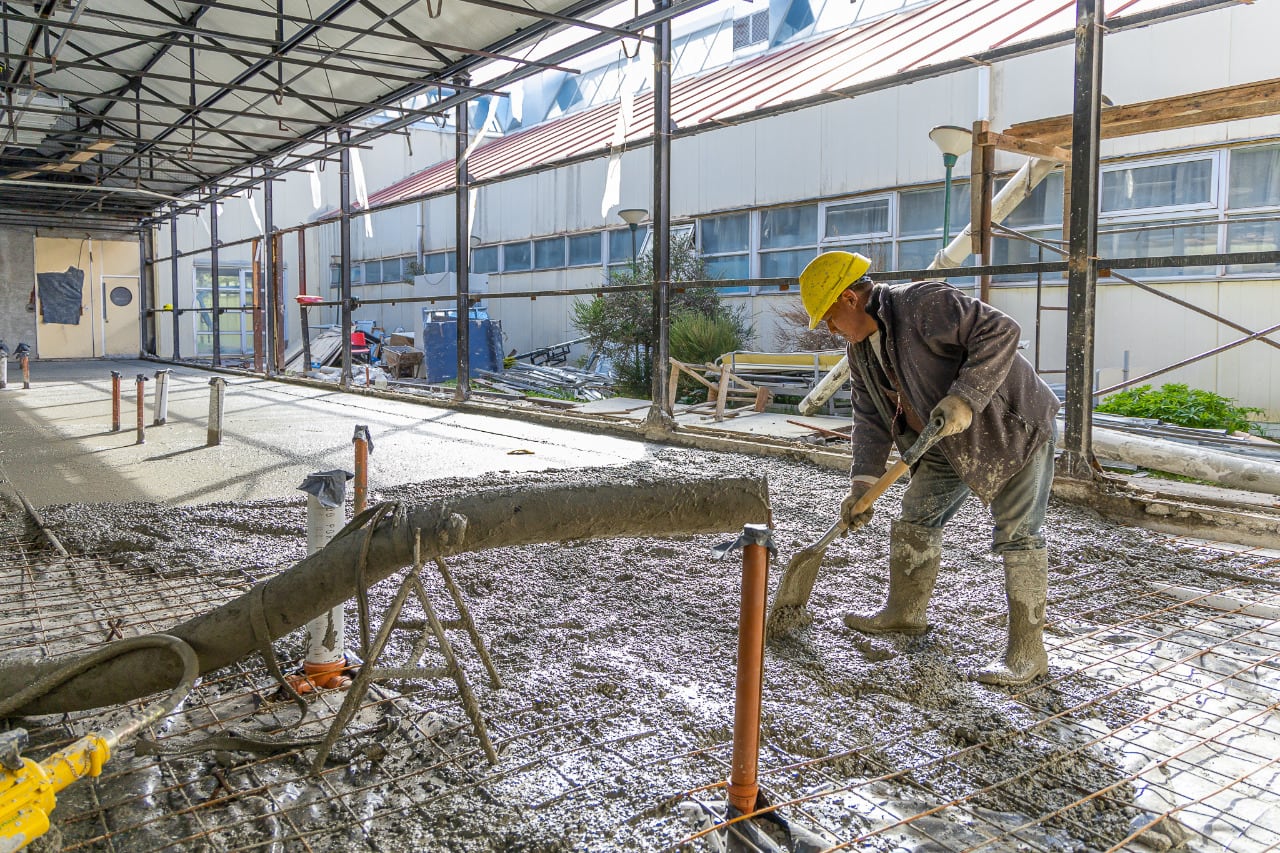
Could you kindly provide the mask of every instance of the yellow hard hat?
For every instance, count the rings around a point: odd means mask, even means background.
[[[809,328],[814,330],[842,293],[867,273],[871,265],[871,260],[860,254],[841,251],[821,253],[807,265],[799,277],[802,303],[810,319]]]

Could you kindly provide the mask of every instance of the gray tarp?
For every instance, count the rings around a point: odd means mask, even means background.
[[[42,320],[48,324],[80,324],[84,271],[70,266],[65,272],[45,272],[36,274]]]

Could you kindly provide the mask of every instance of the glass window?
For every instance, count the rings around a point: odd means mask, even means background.
[[[816,248],[760,253],[760,274],[762,278],[798,277],[803,268],[818,254]]]
[[[565,266],[565,240],[562,236],[534,241],[534,269],[544,270],[561,268]]]
[[[727,255],[704,259],[704,268],[707,278],[720,280],[733,279],[745,279],[749,277],[749,257],[746,253],[741,255]],[[744,286],[740,288],[717,288],[718,293],[747,292],[748,288]]]
[[[502,244],[502,262],[503,272],[531,270],[532,265],[531,244],[527,241],[516,243]]]
[[[424,265],[426,274],[431,275],[436,275],[453,271],[455,266],[454,252],[450,251],[442,251],[425,254],[424,258]]]
[[[879,242],[858,242],[824,246],[823,251],[843,251],[861,254],[870,259],[872,263],[870,269],[873,274],[877,271],[889,270],[893,268],[892,251],[892,243],[887,241]]]
[[[1270,146],[1261,148],[1239,149],[1231,151],[1228,197],[1228,208],[1235,209],[1280,205],[1280,146]]]
[[[994,237],[992,241],[992,264],[1012,264],[1062,261],[1064,256],[1048,248],[1042,250],[1035,244],[1022,239]],[[1062,240],[1062,228],[1059,226],[1047,229],[1022,229],[1028,236],[1056,244]],[[1034,273],[1020,275],[998,275],[991,278],[995,282],[1021,282],[1034,281],[1035,277]],[[1044,280],[1062,280],[1063,273],[1044,273]]]
[[[1216,250],[1216,221],[1194,221],[1190,222],[1145,225],[1141,228],[1110,233],[1100,230],[1098,237],[1098,252],[1102,258],[1130,258],[1180,255],[1213,254]],[[1190,266],[1173,268],[1156,268],[1145,271],[1147,277],[1197,276],[1213,275],[1216,271],[1214,266]]]
[[[602,260],[602,240],[599,233],[591,233],[569,236],[568,241],[568,266],[580,266],[599,265]]]
[[[405,280],[406,276],[403,274],[401,258],[383,259],[381,273],[383,282],[397,282]]]
[[[1061,224],[1063,217],[1063,207],[1064,201],[1063,184],[1064,176],[1060,170],[1051,173],[1034,188],[1029,196],[1024,199],[1002,223],[1009,227],[1020,230],[1027,226]],[[997,192],[1008,183],[1008,179],[997,180]]]
[[[1210,158],[1164,164],[1107,170],[1102,173],[1101,208],[1102,212],[1112,212],[1211,203],[1212,197],[1213,162]]]
[[[340,267],[337,263],[330,266],[330,282],[331,286],[336,286],[340,285]]]
[[[931,189],[906,191],[899,193],[899,234],[903,236],[941,234],[943,227],[943,206],[945,198],[945,187]],[[969,184],[953,182],[952,187],[950,211],[951,236],[958,234],[969,222]],[[899,266],[904,269],[913,269],[917,267],[904,265],[900,257]]]
[[[1227,252],[1238,252],[1280,251],[1280,221],[1271,221],[1230,223],[1227,227]],[[1227,273],[1263,273],[1272,274],[1280,271],[1280,264],[1236,264],[1227,266]]]
[[[699,223],[701,235],[701,247],[703,255],[715,255],[733,252],[749,252],[749,213],[740,213],[702,219]]]
[[[632,233],[629,228],[613,229],[608,232],[608,259],[610,267],[630,263],[632,259],[633,248]],[[641,225],[636,229],[634,246],[638,248],[647,239],[649,230],[647,225]]]
[[[941,237],[929,239],[902,241],[898,243],[898,258],[896,268],[903,270],[914,270],[927,269],[943,246]],[[960,276],[953,270],[939,270],[939,276],[954,284],[973,283],[973,276]],[[967,267],[974,265],[974,257],[971,253],[961,266]]]
[[[498,271],[499,265],[499,246],[488,246],[473,249],[471,253],[470,268],[473,273],[493,273]]]
[[[814,204],[795,207],[772,209],[760,211],[760,250],[792,248],[802,246],[811,246],[817,243],[818,206]]]
[[[839,239],[859,235],[889,233],[889,199],[877,199],[837,204],[827,206],[825,212],[824,239]]]
[[[381,261],[368,261],[363,263],[364,273],[364,282],[367,284],[376,284],[383,282],[382,273],[382,265]]]

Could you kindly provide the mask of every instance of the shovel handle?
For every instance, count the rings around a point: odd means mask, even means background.
[[[888,488],[909,471],[910,465],[921,458],[940,438],[939,433],[945,422],[943,418],[937,417],[932,419],[903,457],[893,464],[859,499],[853,507],[852,514],[857,515],[866,511]]]

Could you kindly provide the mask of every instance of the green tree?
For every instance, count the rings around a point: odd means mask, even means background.
[[[619,390],[630,396],[648,399],[651,389],[651,358],[654,336],[651,289],[654,279],[652,254],[647,252],[637,258],[635,264],[610,272],[608,285],[640,285],[643,289],[611,293],[586,301],[578,300],[573,307],[573,325],[590,339],[591,346],[602,350],[614,365]],[[672,319],[672,356],[680,360],[703,361],[706,348],[728,343],[734,344],[716,354],[740,348],[751,338],[753,331],[742,308],[724,305],[715,289],[708,287],[673,288],[670,297],[670,312]],[[671,282],[697,281],[705,278],[704,265],[689,234],[671,238]],[[675,336],[677,327],[682,327],[682,340],[699,340],[698,352],[684,352],[676,349]],[[708,325],[685,319],[694,316],[716,321]],[[733,336],[725,335],[725,330],[732,330]]]

